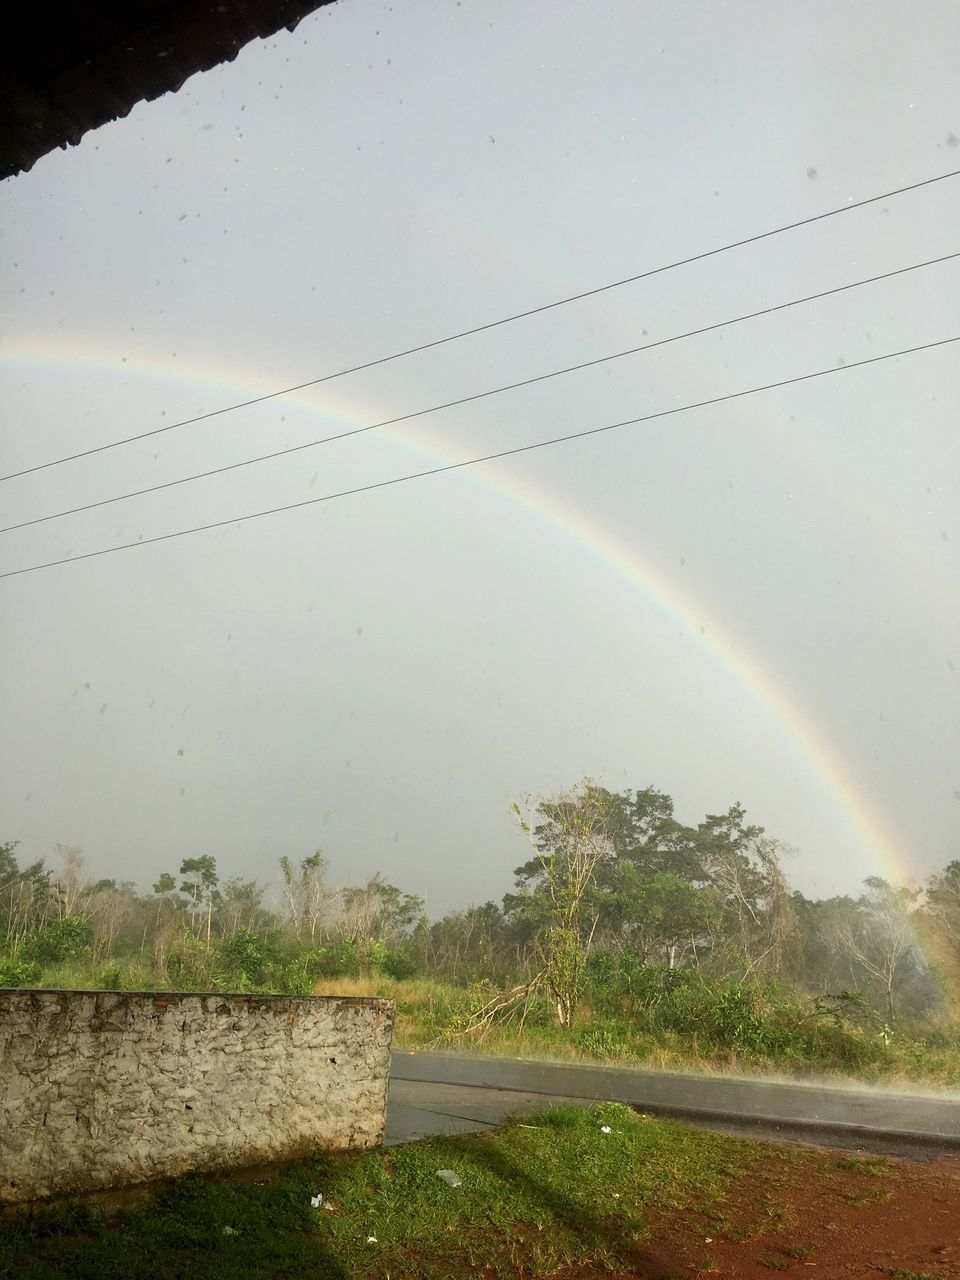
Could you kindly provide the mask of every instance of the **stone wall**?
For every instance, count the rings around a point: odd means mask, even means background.
[[[368,998],[18,990],[0,990],[0,1203],[28,1200],[51,1194],[127,1185],[197,1170],[247,1165],[296,1157],[318,1148],[370,1147],[380,1142],[384,1125],[393,1002]]]

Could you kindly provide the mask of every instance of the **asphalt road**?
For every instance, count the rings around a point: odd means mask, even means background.
[[[617,1100],[644,1111],[761,1138],[805,1142],[922,1158],[960,1149],[960,1091],[905,1092],[899,1089],[853,1088],[811,1083],[670,1074],[614,1068],[438,1054],[393,1053],[385,1141],[390,1144],[441,1133],[463,1133],[492,1128],[509,1113],[534,1111],[559,1100],[585,1105],[602,1100]]]

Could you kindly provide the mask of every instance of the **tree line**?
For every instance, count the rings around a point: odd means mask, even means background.
[[[382,974],[399,980],[423,973],[484,994],[473,1006],[474,1025],[494,1017],[520,1017],[533,1000],[547,1001],[559,1026],[571,1031],[584,1001],[602,991],[629,993],[657,978],[662,990],[691,983],[778,984],[816,1001],[844,1001],[888,1022],[957,1019],[956,992],[960,987],[960,861],[952,861],[922,886],[905,887],[871,876],[858,895],[811,900],[790,887],[784,867],[784,846],[748,819],[739,803],[692,826],[678,821],[671,796],[653,787],[615,792],[587,780],[556,797],[529,797],[513,807],[517,825],[528,841],[530,857],[514,871],[514,887],[501,898],[428,920],[422,899],[373,874],[364,884],[333,887],[324,854],[278,861],[272,894],[258,881],[220,875],[213,855],[184,858],[143,892],[133,882],[90,878],[81,850],[58,845],[55,868],[41,859],[22,864],[15,844],[0,845],[0,986],[47,984],[261,990],[308,993],[325,978]]]

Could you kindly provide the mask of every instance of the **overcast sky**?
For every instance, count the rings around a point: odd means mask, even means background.
[[[19,840],[24,858],[50,857],[57,842],[83,846],[94,874],[150,882],[188,856],[213,853],[222,872],[271,881],[278,857],[326,852],[336,882],[380,872],[439,911],[503,893],[526,850],[508,815],[514,797],[566,788],[588,775],[616,789],[654,785],[674,795],[679,818],[693,822],[734,802],[794,849],[785,869],[806,893],[849,892],[868,874],[921,878],[960,853],[959,345],[853,370],[840,366],[960,334],[960,261],[953,261],[572,375],[195,483],[0,535],[0,572],[144,539],[824,369],[828,377],[451,473],[0,581],[3,655],[0,839]],[[959,12],[944,3],[575,3],[571,0],[415,0],[395,6],[344,0],[280,34],[0,185],[3,264],[3,474],[217,409],[960,168]],[[953,179],[379,368],[0,484],[4,526],[358,427],[960,250],[960,179]]]

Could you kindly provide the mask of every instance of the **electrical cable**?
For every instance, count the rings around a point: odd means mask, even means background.
[[[195,534],[385,488],[601,434],[628,426],[636,425],[836,374],[960,342],[958,335],[839,366],[832,367],[685,405],[519,446],[328,494],[156,536],[0,573],[0,580]]]
[[[959,251],[850,283],[618,352],[476,393],[378,422],[179,478],[23,521],[0,529],[0,535],[226,473],[422,417],[593,367],[781,311],[958,258]]]
[[[470,328],[272,392],[101,445],[97,446],[0,476],[0,483],[103,452],[316,386],[355,373],[370,369],[436,348],[649,278],[840,215],[959,176],[958,169],[857,201],[787,224],[626,277]]]

